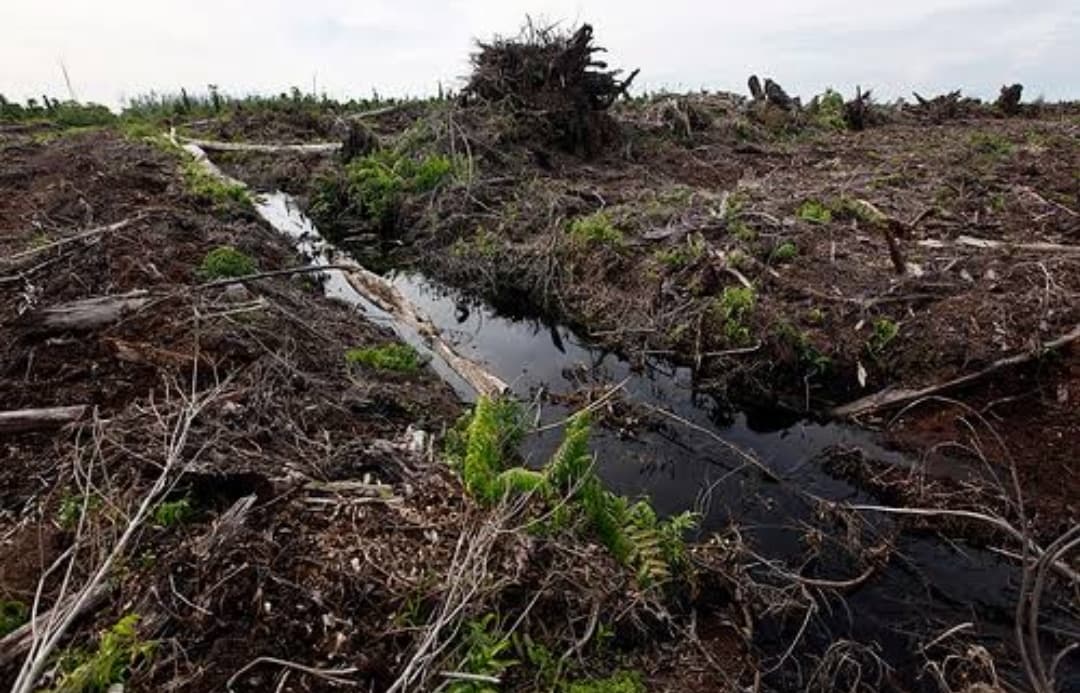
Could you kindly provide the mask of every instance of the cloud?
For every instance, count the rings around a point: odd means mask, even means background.
[[[242,2],[236,1],[54,0],[48,3],[8,3],[0,29],[0,91],[10,98],[67,94],[58,61],[66,63],[79,96],[115,105],[124,97],[154,90],[200,89],[212,81],[230,93],[277,92],[296,84],[308,89],[313,77],[333,96],[367,95],[373,88],[390,95],[427,94],[465,74],[473,38],[515,32],[525,16],[593,22],[613,64],[643,68],[640,85],[645,88],[721,88],[742,91],[749,72],[773,74],[793,92],[808,94],[830,86],[874,85],[883,96],[907,94],[912,88],[939,91],[959,85],[989,97],[1001,82],[1019,80],[1052,98],[1076,98],[1078,86],[1070,66],[1080,63],[1080,7],[1067,0],[1032,0],[1023,4],[996,0],[908,0],[902,3],[869,3],[864,0],[758,0],[753,3],[702,3],[697,0],[668,0],[661,5],[610,0],[535,0],[527,3],[492,0],[329,0]]]

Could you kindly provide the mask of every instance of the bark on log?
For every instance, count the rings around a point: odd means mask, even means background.
[[[226,142],[179,137],[180,141],[186,144],[194,145],[205,151],[229,152],[264,153],[285,153],[308,154],[316,155],[333,153],[341,149],[343,145],[339,142],[270,144],[258,143]]]
[[[86,413],[87,405],[17,410],[0,412],[0,434],[10,434],[55,429],[80,420]]]
[[[49,333],[69,331],[74,330],[78,331],[93,330],[113,323],[148,304],[151,300],[146,290],[138,290],[123,294],[89,298],[36,310],[18,321],[33,331]]]
[[[1041,345],[1039,349],[998,360],[981,370],[921,389],[887,389],[833,409],[831,415],[837,418],[851,418],[906,404],[975,382],[1006,368],[1024,364],[1039,358],[1048,351],[1059,349],[1080,339],[1080,323],[1068,333],[1056,339]]]
[[[1000,249],[1012,251],[1041,252],[1065,254],[1080,254],[1080,246],[1074,246],[1043,242],[1029,243],[1012,243],[962,235],[953,240],[943,240],[931,239],[919,241],[918,246],[933,249],[958,246],[990,250]]]

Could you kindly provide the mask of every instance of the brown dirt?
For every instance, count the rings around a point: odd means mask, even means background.
[[[462,411],[452,392],[429,371],[408,375],[349,368],[342,357],[348,347],[388,343],[394,336],[342,304],[325,299],[311,278],[270,278],[224,288],[197,290],[195,270],[209,249],[229,244],[252,256],[263,271],[299,264],[287,242],[245,209],[216,210],[185,192],[174,155],[102,130],[36,143],[25,133],[0,135],[0,250],[5,258],[88,227],[143,215],[127,228],[40,252],[41,261],[0,284],[0,400],[5,408],[91,404],[93,419],[57,432],[4,436],[0,451],[0,599],[28,602],[42,573],[76,538],[66,519],[86,469],[96,485],[75,577],[81,580],[117,534],[158,472],[169,436],[192,390],[215,393],[179,452],[186,466],[168,498],[188,498],[193,515],[175,526],[145,525],[110,574],[111,596],[101,609],[80,621],[64,644],[91,647],[97,634],[128,612],[140,614],[140,635],[158,642],[155,657],[133,669],[128,690],[222,690],[236,673],[259,657],[274,657],[316,667],[356,667],[349,676],[365,689],[382,690],[394,679],[439,598],[458,537],[483,519],[444,464],[408,448],[413,429],[439,432]],[[645,672],[650,690],[710,690],[749,671],[742,645],[730,627],[727,601],[714,594],[698,611],[702,649],[676,638],[654,617],[631,576],[597,546],[514,533],[497,543],[489,563],[501,586],[471,611],[517,613],[537,594],[542,598],[524,625],[564,646],[578,639],[592,608],[600,609],[615,638],[578,673],[604,674],[622,660]],[[32,331],[26,318],[42,307],[135,289],[149,290],[151,305],[95,332],[45,335]],[[233,690],[325,690],[325,680],[262,663],[235,679]],[[320,489],[319,482],[381,483],[392,498]],[[254,503],[238,522],[226,522],[229,509],[250,495]],[[718,672],[704,652],[721,653],[727,666]],[[44,605],[55,599],[57,582],[45,585]],[[11,665],[0,669],[0,686],[15,677]],[[531,683],[510,679],[511,687],[527,691]]]

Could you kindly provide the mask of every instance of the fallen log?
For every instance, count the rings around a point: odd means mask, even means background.
[[[28,622],[0,639],[0,667],[4,667],[26,654],[29,650],[33,642],[34,631],[33,624]],[[103,605],[111,589],[108,585],[99,585],[90,592],[79,604],[79,612],[76,617],[81,616],[94,611]],[[38,615],[36,622],[38,631],[53,618],[53,612],[63,614],[74,604],[81,595],[77,593],[68,597],[57,607]]]
[[[148,304],[151,300],[147,290],[137,290],[124,294],[89,298],[39,309],[21,318],[19,323],[34,331],[49,333],[56,332],[93,330],[113,323]]]
[[[83,405],[73,406],[7,411],[0,412],[0,434],[9,434],[48,430],[59,428],[82,419],[87,410],[87,406]]]
[[[1074,246],[1043,242],[1027,243],[1013,243],[962,235],[953,240],[926,239],[918,242],[918,246],[934,249],[956,246],[969,247],[979,249],[992,250],[1001,249],[1011,251],[1056,253],[1061,254],[1080,254],[1080,246]]]
[[[890,408],[903,405],[975,382],[1006,368],[1024,364],[1039,358],[1047,352],[1062,348],[1080,339],[1080,323],[1068,333],[1056,339],[1042,344],[1039,349],[1018,354],[998,360],[981,370],[930,386],[918,389],[888,388],[871,395],[833,409],[830,413],[834,418],[852,418]]]
[[[497,396],[508,390],[508,385],[475,362],[458,354],[442,337],[436,325],[416,307],[392,284],[384,278],[368,270],[352,259],[336,253],[334,257],[328,258],[328,264],[338,268],[352,289],[369,302],[390,315],[394,320],[415,330],[429,348],[452,370],[481,396]],[[237,185],[247,187],[244,183],[228,176],[210,161],[202,149],[189,141],[184,147],[209,173]],[[256,211],[275,229],[279,220],[267,213],[263,207],[256,205]]]
[[[268,144],[262,143],[227,142],[196,139],[181,136],[177,139],[186,144],[197,146],[204,151],[254,153],[288,153],[317,155],[335,153],[343,147],[342,143],[338,142]]]
[[[442,339],[440,332],[433,322],[408,301],[400,291],[382,277],[357,264],[354,268],[343,271],[344,275],[351,287],[365,298],[400,322],[414,329],[443,361],[479,394],[490,397],[500,395],[508,389],[508,385],[494,375],[489,373],[476,363],[460,355]],[[342,259],[335,260],[340,264]]]

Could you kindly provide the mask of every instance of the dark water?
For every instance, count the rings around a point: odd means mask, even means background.
[[[734,526],[758,554],[804,576],[840,580],[855,577],[865,565],[853,558],[848,527],[820,514],[805,492],[833,501],[874,504],[880,501],[853,485],[824,471],[822,461],[837,450],[861,450],[868,458],[907,468],[911,461],[878,445],[870,433],[840,424],[781,420],[771,415],[732,414],[709,396],[696,392],[691,371],[651,359],[638,369],[618,355],[600,350],[566,327],[539,319],[500,312],[414,272],[389,276],[397,288],[426,313],[461,354],[477,361],[511,385],[513,393],[524,402],[541,402],[538,423],[561,422],[572,411],[537,394],[568,395],[585,386],[607,387],[626,381],[620,394],[631,404],[662,408],[713,435],[662,417],[650,416],[651,425],[633,427],[630,433],[596,425],[592,441],[600,474],[612,490],[631,496],[647,496],[662,515],[692,509],[703,511],[702,535]],[[936,690],[932,681],[920,674],[925,663],[918,646],[957,624],[972,622],[964,637],[975,637],[1006,667],[998,674],[1023,686],[1016,667],[1011,629],[1020,576],[1015,564],[991,552],[931,534],[899,533],[888,516],[867,516],[857,540],[863,547],[889,541],[893,549],[887,565],[859,587],[842,596],[814,593],[817,612],[805,629],[801,647],[765,680],[776,690],[804,689],[813,675],[813,658],[839,639],[853,640],[873,649],[892,669],[878,684],[874,664],[865,654],[850,659],[848,670],[861,667],[864,689],[895,688]],[[325,258],[329,252],[313,228],[280,194],[262,199],[260,210],[312,257]],[[760,623],[757,640],[766,654],[765,665],[775,664],[802,625],[803,611]],[[328,272],[326,293],[357,305],[376,320],[388,318],[357,295],[339,274]],[[532,435],[523,451],[531,463],[543,463],[562,439],[560,430]],[[1080,630],[1067,613],[1051,606],[1043,622],[1074,631]],[[780,479],[772,481],[715,436],[753,455]],[[437,359],[431,364],[468,400],[473,392]],[[1080,690],[1080,674],[1075,667],[1066,675],[1063,689]],[[398,332],[424,352],[423,342],[407,329]],[[752,572],[768,583],[771,573],[760,566]],[[815,536],[825,537],[819,550],[808,552]],[[1047,650],[1056,651],[1062,643],[1048,639]]]

